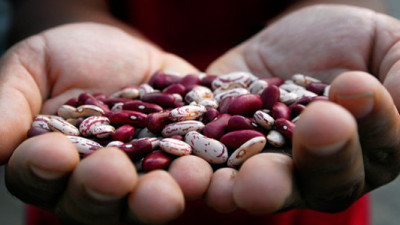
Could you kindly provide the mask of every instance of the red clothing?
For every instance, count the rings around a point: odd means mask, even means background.
[[[211,62],[226,51],[262,29],[266,22],[281,11],[289,4],[290,0],[273,1],[259,0],[206,0],[198,1],[176,0],[141,0],[116,0],[110,2],[112,11],[122,19],[130,23],[166,50],[181,56],[202,70]],[[206,206],[200,201],[188,203],[187,207],[183,215],[171,224],[207,224],[214,225],[228,224],[232,225],[239,224],[300,225],[368,225],[369,218],[368,197],[363,197],[344,212],[333,214],[321,213],[309,210],[292,210],[288,212],[274,215],[260,216],[252,216],[240,210],[229,214],[218,214]],[[30,206],[28,212],[28,225],[58,225],[54,216],[50,213]]]

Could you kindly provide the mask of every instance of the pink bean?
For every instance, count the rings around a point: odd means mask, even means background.
[[[220,114],[216,119],[206,124],[203,130],[203,134],[209,138],[218,139],[224,135],[227,129],[229,120],[230,120],[231,116],[232,115],[226,114]]]
[[[275,119],[282,118],[289,120],[290,118],[290,110],[288,106],[283,103],[279,102],[277,102],[272,108],[272,114]]]
[[[275,85],[271,85],[264,89],[264,90],[260,95],[263,104],[262,108],[267,109],[272,109],[273,105],[275,105],[275,103],[279,101],[280,96],[280,92],[279,88]]]
[[[228,133],[227,133],[220,138],[220,141],[231,151],[232,151],[238,148],[247,141],[255,137],[261,136],[263,137],[265,136],[261,133],[257,131],[253,130],[239,130],[237,131],[232,131]]]
[[[229,105],[228,109],[228,113],[232,114],[233,115],[241,115],[246,116],[246,115],[250,116],[254,114],[257,110],[261,109],[261,108],[263,104],[261,99],[259,95],[251,94],[246,94],[239,96],[235,97]]]
[[[161,151],[154,151],[150,153],[143,159],[142,164],[142,168],[145,172],[149,172],[153,170],[159,169],[163,169],[167,168],[171,161],[171,157]]]

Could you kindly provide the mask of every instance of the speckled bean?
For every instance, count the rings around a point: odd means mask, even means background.
[[[266,113],[260,110],[259,110],[255,112],[253,117],[254,117],[255,120],[259,125],[268,130],[272,129],[273,125],[274,125],[275,119],[273,117]]]
[[[189,132],[192,131],[198,131],[198,132],[202,131],[205,125],[202,122],[194,120],[186,120],[188,121],[184,121],[172,123],[165,126],[161,133],[163,137],[170,137],[174,135],[184,135]]]
[[[185,142],[189,144],[192,148],[193,154],[194,154],[204,159],[210,163],[217,164],[225,163],[228,158],[228,152],[224,144],[215,139],[209,138],[195,131],[190,131],[185,136]]]
[[[159,143],[159,145],[160,149],[168,153],[173,155],[182,156],[191,154],[192,150],[191,146],[185,142],[183,141],[171,138],[163,138]]]
[[[74,145],[78,150],[79,153],[84,154],[95,151],[103,147],[98,143],[94,141],[90,140],[86,138],[74,136],[67,136],[67,137]]]
[[[80,134],[79,129],[74,126],[66,121],[60,118],[50,118],[49,122],[48,120],[48,125],[51,130],[54,131],[63,133],[64,135],[75,136],[79,136]]]
[[[178,121],[193,120],[198,118],[202,116],[207,110],[204,106],[196,104],[194,105],[189,105],[176,108],[171,110],[169,115],[169,119],[172,121]]]
[[[229,158],[227,163],[229,167],[235,167],[241,165],[243,162],[256,154],[260,153],[264,148],[266,144],[266,138],[261,136],[259,136],[251,139],[247,141],[234,151]]]

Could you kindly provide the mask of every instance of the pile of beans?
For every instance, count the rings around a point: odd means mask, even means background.
[[[296,121],[308,103],[318,100],[328,100],[329,85],[311,77],[300,74],[293,75],[291,79],[286,81],[280,78],[259,78],[247,72],[234,72],[219,76],[202,73],[190,74],[183,77],[162,71],[157,71],[148,83],[137,86],[127,86],[110,95],[83,93],[76,98],[72,98],[59,108],[56,115],[39,115],[34,118],[28,137],[50,132],[60,132],[67,136],[77,148],[83,158],[99,149],[108,146],[116,147],[125,152],[135,164],[139,171],[147,172],[156,169],[166,169],[172,160],[177,157],[192,154],[199,156],[214,166],[238,167],[248,158],[263,151],[279,148],[290,147],[293,129]]]

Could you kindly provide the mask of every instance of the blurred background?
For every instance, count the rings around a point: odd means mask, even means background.
[[[372,203],[371,211],[372,225],[398,225],[400,220],[400,179],[398,178],[393,182],[371,193]],[[7,190],[4,183],[4,166],[0,166],[0,225],[24,225],[24,204],[10,194]],[[10,19],[11,9],[6,0],[0,0],[0,57],[6,49],[5,38],[5,34],[7,31]],[[400,19],[400,0],[387,0],[388,6],[389,14]]]

